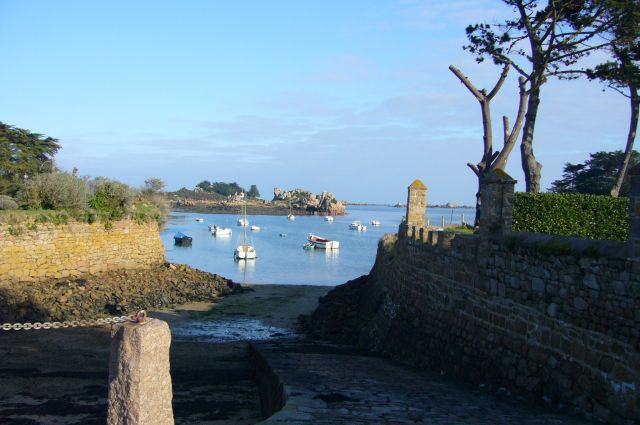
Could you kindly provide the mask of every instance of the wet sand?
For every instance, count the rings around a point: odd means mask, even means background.
[[[106,420],[108,361],[110,340],[108,327],[28,331],[0,331],[0,424],[104,424]],[[174,414],[177,424],[251,424],[260,421],[260,408],[252,363],[247,342],[241,340],[225,343],[207,343],[183,341],[175,337],[171,349],[171,369],[174,391]],[[267,325],[294,331],[298,315],[310,313],[316,307],[318,297],[327,293],[332,287],[273,285],[243,285],[246,289],[243,293],[227,296],[218,303],[199,303],[184,305],[174,310],[151,312],[150,316],[166,320],[172,327],[183,326],[191,321],[228,320],[247,318],[258,320]]]

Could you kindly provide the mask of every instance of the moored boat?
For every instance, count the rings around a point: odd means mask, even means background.
[[[349,228],[353,230],[362,231],[366,231],[366,225],[364,225],[359,221],[354,221],[350,223]]]
[[[210,226],[210,230],[213,236],[229,236],[232,234],[232,230],[228,228],[220,227],[216,225],[212,225],[214,226]]]
[[[246,235],[247,231],[248,221],[246,218],[246,202],[245,200],[243,211],[244,209],[244,214],[242,218],[238,220],[238,224],[244,226],[243,243],[238,246],[234,252],[234,260],[248,260],[255,259],[257,255],[255,248],[247,243],[247,239]],[[246,224],[240,224],[241,220]]]
[[[250,229],[253,231],[260,231],[260,226],[256,225],[251,225]]]
[[[174,235],[174,243],[175,245],[184,246],[188,246],[192,244],[192,237],[186,235],[180,232],[179,232]]]
[[[256,251],[254,247],[245,243],[238,246],[234,253],[234,258],[237,260],[247,260],[256,258]]]
[[[375,219],[371,221],[371,225],[374,226],[380,226],[381,224],[382,223],[378,220]]]
[[[202,218],[196,218],[195,221],[198,222],[204,222],[204,219]]]
[[[339,241],[326,239],[312,234],[309,234],[308,238],[307,238],[309,242],[313,244],[315,248],[326,249],[339,249]]]
[[[325,216],[324,220],[328,222],[332,222],[334,221],[334,217],[332,216]]]

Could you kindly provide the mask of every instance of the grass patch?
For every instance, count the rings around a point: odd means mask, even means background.
[[[139,224],[148,223],[154,221],[162,224],[166,219],[164,212],[156,205],[151,203],[140,202],[132,205],[128,212],[121,209],[106,210],[52,210],[48,209],[26,210],[0,210],[0,224],[8,225],[14,229],[9,231],[11,235],[20,234],[26,229],[31,230],[36,230],[39,224],[49,224],[57,226],[65,225],[72,221],[91,224],[97,221],[104,224],[106,230],[110,229],[115,221],[130,219]],[[20,232],[19,227],[25,228]]]
[[[468,225],[454,225],[452,226],[448,226],[444,228],[444,232],[449,232],[463,234],[468,234],[470,235],[475,233],[474,229],[472,226]]]

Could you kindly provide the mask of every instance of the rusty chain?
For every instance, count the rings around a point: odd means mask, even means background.
[[[0,330],[7,331],[11,330],[52,329],[80,327],[103,326],[118,323],[129,322],[133,322],[141,324],[145,323],[146,317],[146,311],[142,310],[132,315],[118,316],[104,318],[66,321],[60,322],[32,322],[20,323],[4,323],[0,325]]]

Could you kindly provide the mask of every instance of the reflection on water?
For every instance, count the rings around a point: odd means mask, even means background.
[[[264,340],[280,338],[289,338],[297,335],[292,331],[287,329],[267,325],[259,320],[253,319],[233,319],[235,320],[213,321],[189,321],[188,323],[172,326],[171,330],[174,337],[179,340],[196,340],[200,342],[209,342],[214,343],[249,340]]]
[[[244,260],[237,260],[235,261],[237,265],[238,272],[242,273],[243,274],[252,275],[254,272],[256,267],[256,263],[257,257],[256,259]]]

